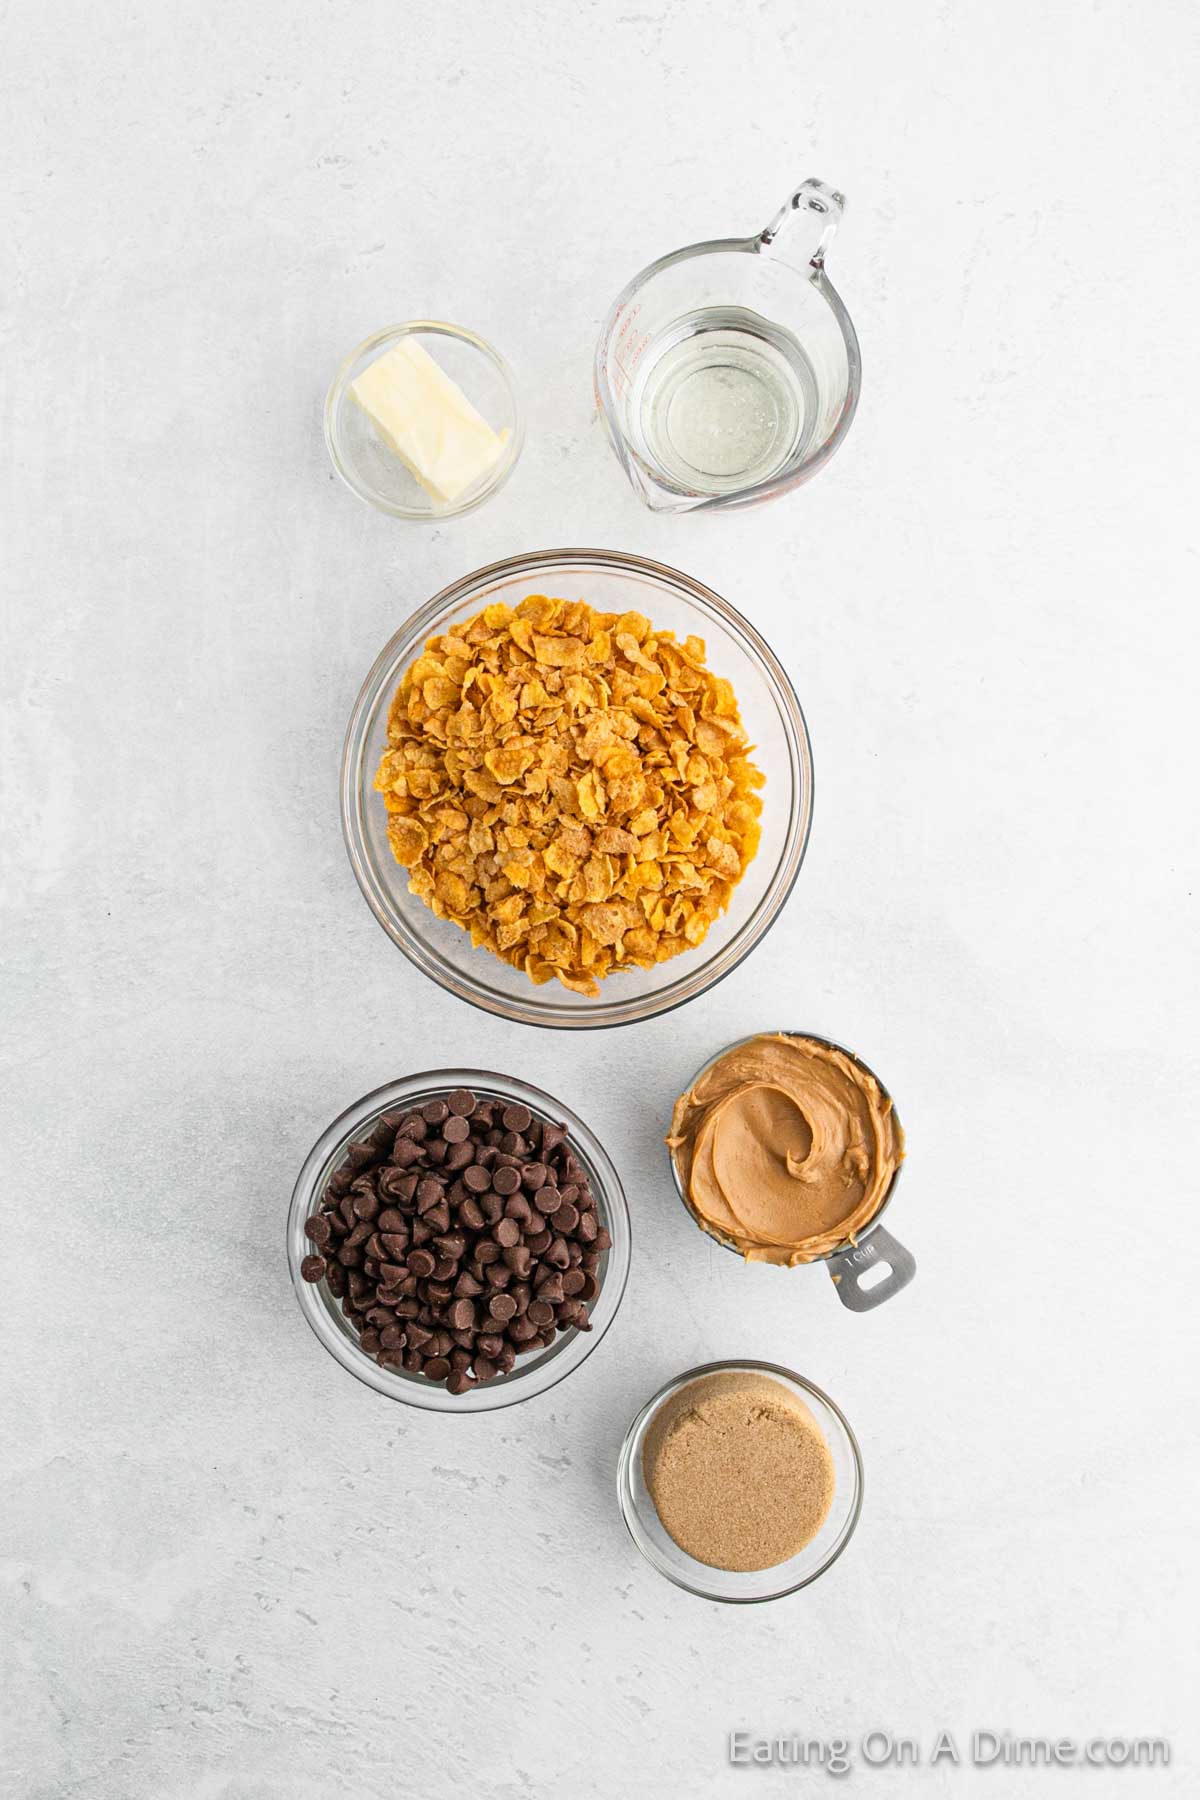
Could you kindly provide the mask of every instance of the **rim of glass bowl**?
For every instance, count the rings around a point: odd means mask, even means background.
[[[478,569],[443,589],[406,620],[377,657],[355,701],[345,739],[341,776],[342,831],[356,880],[377,921],[413,964],[445,989],[485,1011],[514,1022],[555,1029],[602,1029],[663,1015],[703,994],[732,972],[757,947],[786,904],[801,869],[810,836],[814,793],[812,748],[803,712],[787,672],[759,632],[736,608],[701,583],[670,566],[629,553],[592,549],[553,549],[503,559]],[[457,608],[472,591],[500,579],[523,575],[533,578],[551,566],[592,567],[645,574],[675,586],[703,613],[714,614],[761,670],[774,699],[788,745],[793,791],[799,793],[770,883],[757,908],[714,959],[694,967],[654,995],[598,1001],[583,1011],[549,998],[549,988],[531,988],[528,997],[502,996],[438,961],[390,903],[367,854],[363,804],[363,759],[370,727],[382,698],[389,702],[398,678],[443,615]]]
[[[466,328],[442,320],[420,319],[389,325],[365,338],[341,361],[327,390],[323,416],[326,447],[336,473],[357,497],[378,510],[398,518],[435,523],[469,513],[497,493],[511,476],[523,450],[526,428],[524,411],[511,367],[492,343]],[[354,366],[362,357],[417,333],[440,335],[465,343],[486,358],[495,368],[508,393],[513,419],[508,442],[489,479],[480,487],[472,489],[457,503],[407,507],[363,482],[343,456],[337,430],[338,416]]]
[[[622,1302],[631,1261],[631,1221],[619,1174],[595,1134],[562,1102],[533,1085],[501,1073],[476,1069],[427,1070],[383,1085],[348,1107],[323,1131],[305,1160],[294,1187],[287,1222],[287,1255],[293,1286],[306,1321],[322,1345],[345,1370],[384,1396],[431,1412],[474,1413],[496,1410],[545,1393],[578,1368],[605,1336]],[[300,1261],[311,1249],[303,1230],[346,1146],[389,1109],[410,1107],[459,1087],[508,1101],[521,1101],[539,1115],[566,1126],[570,1142],[592,1180],[601,1217],[613,1240],[602,1261],[599,1291],[591,1309],[592,1330],[559,1333],[555,1345],[518,1364],[513,1371],[458,1396],[418,1376],[381,1367],[359,1347],[323,1283],[309,1284],[300,1275]]]
[[[854,1432],[841,1408],[829,1395],[805,1377],[783,1365],[752,1359],[732,1358],[697,1366],[671,1379],[643,1405],[628,1428],[621,1448],[617,1476],[619,1504],[626,1529],[643,1558],[654,1570],[685,1591],[708,1600],[731,1605],[761,1604],[798,1592],[820,1578],[841,1557],[856,1530],[862,1510],[865,1482],[862,1454]],[[778,1376],[792,1382],[827,1408],[839,1422],[849,1447],[854,1471],[854,1492],[848,1516],[831,1550],[818,1567],[798,1581],[792,1581],[766,1594],[728,1595],[685,1579],[665,1561],[645,1535],[634,1500],[630,1473],[634,1453],[652,1416],[673,1393],[701,1376],[744,1370]],[[749,1573],[770,1575],[770,1569]]]

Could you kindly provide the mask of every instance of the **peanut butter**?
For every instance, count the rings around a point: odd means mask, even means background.
[[[843,1052],[809,1037],[764,1033],[736,1045],[717,1060],[675,1104],[668,1142],[687,1204],[701,1228],[751,1261],[791,1266],[823,1258],[863,1231],[883,1205],[904,1153],[903,1134],[889,1098],[871,1074]]]

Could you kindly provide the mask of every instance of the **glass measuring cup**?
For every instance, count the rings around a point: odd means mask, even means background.
[[[798,187],[767,226],[754,237],[699,243],[669,254],[642,271],[621,293],[602,328],[595,359],[595,397],[612,446],[634,489],[652,510],[670,512],[752,505],[800,485],[826,463],[850,427],[862,381],[859,347],[851,320],[824,272],[824,256],[845,208],[844,195],[813,178]]]

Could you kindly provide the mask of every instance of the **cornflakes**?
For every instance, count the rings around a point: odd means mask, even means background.
[[[426,905],[539,984],[556,978],[571,991],[595,997],[601,980],[624,967],[649,968],[702,942],[759,846],[762,775],[751,760],[732,685],[706,669],[704,641],[657,631],[643,615],[599,613],[583,603],[531,594],[514,610],[499,602],[430,640],[404,676],[389,711],[388,744],[374,781],[389,811],[388,836],[395,859],[409,870],[409,887]]]

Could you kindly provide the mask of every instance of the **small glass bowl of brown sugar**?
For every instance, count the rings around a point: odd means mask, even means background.
[[[617,1171],[594,1133],[559,1100],[512,1076],[482,1070],[440,1069],[401,1078],[364,1096],[329,1125],[306,1158],[293,1192],[287,1227],[288,1258],[296,1295],[312,1332],[345,1370],[386,1397],[431,1411],[468,1413],[498,1409],[544,1393],[579,1367],[610,1327],[623,1297],[632,1253],[628,1207]]]
[[[648,1563],[677,1585],[703,1598],[737,1605],[781,1598],[812,1583],[838,1559],[855,1531],[863,1501],[863,1470],[860,1450],[849,1423],[831,1398],[796,1372],[765,1361],[724,1361],[697,1367],[675,1378],[650,1399],[632,1423],[622,1446],[618,1472],[619,1503],[629,1533]]]

